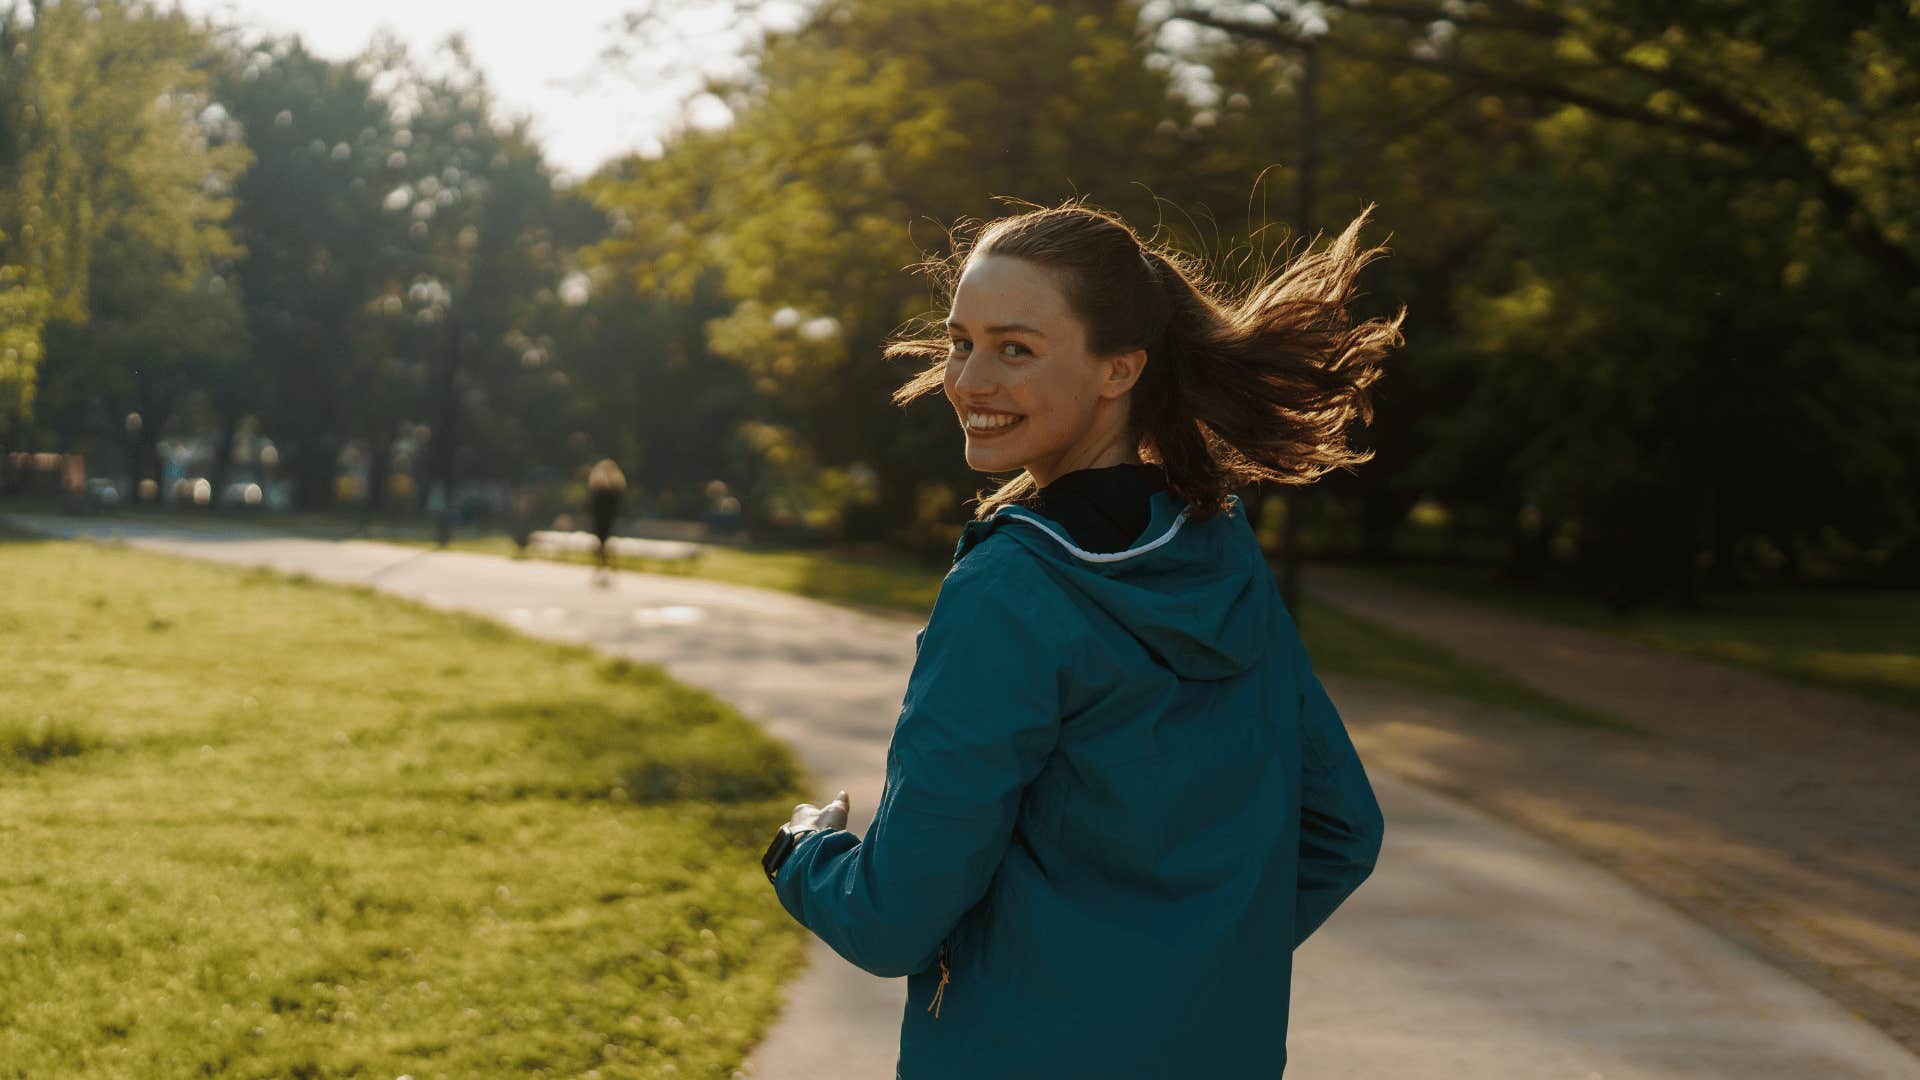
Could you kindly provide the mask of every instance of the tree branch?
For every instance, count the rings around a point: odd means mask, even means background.
[[[1450,14],[1438,6],[1424,6],[1391,2],[1383,3],[1349,0],[1319,0],[1323,6],[1363,17],[1374,16],[1400,19],[1421,24],[1445,21],[1463,29],[1510,31],[1544,37],[1554,37],[1567,30],[1568,22],[1562,16],[1539,10],[1515,9],[1506,17]]]
[[[1313,46],[1366,63],[1430,71],[1466,84],[1531,99],[1575,105],[1599,115],[1652,128],[1676,132],[1713,145],[1773,156],[1779,171],[1809,184],[1833,217],[1837,227],[1863,256],[1912,287],[1920,287],[1920,256],[1891,240],[1865,207],[1860,196],[1838,180],[1797,134],[1773,125],[1723,90],[1697,75],[1671,67],[1654,68],[1627,59],[1620,50],[1598,49],[1605,68],[1639,76],[1678,94],[1717,122],[1706,123],[1658,113],[1636,104],[1611,100],[1549,79],[1493,70],[1454,58],[1428,57],[1364,48],[1327,35],[1308,41],[1281,23],[1268,24],[1225,18],[1191,5],[1179,5],[1167,17],[1167,21],[1185,21],[1295,52]],[[1566,27],[1561,17],[1529,9],[1510,9],[1513,19],[1451,19],[1458,25],[1546,34]],[[1377,15],[1409,19],[1448,16],[1402,3],[1375,4],[1350,0],[1322,0],[1327,6],[1356,15]]]
[[[1670,130],[1715,143],[1728,143],[1734,134],[1727,129],[1663,115],[1639,106],[1613,101],[1547,80],[1495,71],[1455,59],[1386,52],[1364,48],[1323,36],[1310,42],[1280,26],[1226,19],[1196,8],[1176,8],[1169,19],[1191,22],[1297,51],[1311,45],[1329,52],[1372,63],[1428,70],[1490,89],[1504,90],[1517,95],[1575,105],[1601,115]]]

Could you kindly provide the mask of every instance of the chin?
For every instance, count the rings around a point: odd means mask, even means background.
[[[998,472],[1009,471],[1023,467],[1027,459],[1022,455],[1007,452],[997,447],[976,449],[969,447],[964,456],[969,467],[980,472]]]

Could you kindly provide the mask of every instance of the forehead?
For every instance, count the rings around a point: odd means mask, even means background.
[[[958,282],[950,312],[950,319],[976,330],[988,324],[1024,323],[1046,331],[1072,318],[1054,273],[1047,268],[1024,259],[1001,255],[987,254],[970,258]]]

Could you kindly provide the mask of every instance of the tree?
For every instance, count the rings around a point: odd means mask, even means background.
[[[1381,87],[1425,87],[1418,156],[1381,139],[1380,181],[1416,176],[1421,209],[1401,250],[1461,248],[1442,304],[1425,304],[1434,333],[1414,332],[1410,355],[1450,390],[1399,408],[1429,414],[1404,481],[1503,522],[1541,522],[1516,529],[1515,551],[1540,553],[1558,536],[1622,606],[1657,591],[1690,592],[1698,554],[1712,551],[1718,576],[1729,581],[1737,540],[1758,533],[1793,551],[1830,529],[1866,547],[1914,542],[1916,511],[1911,414],[1920,276],[1914,273],[1914,40],[1891,5],[1772,5],[1739,21],[1642,3],[1432,5],[1331,2],[1324,27],[1306,9],[1177,4],[1165,25],[1205,26],[1229,41],[1287,56],[1312,46],[1335,66]],[[1453,239],[1424,234],[1434,208],[1461,224]],[[1369,139],[1387,123],[1355,126]]]
[[[296,483],[297,498],[309,505],[331,502],[336,464],[343,440],[368,431],[367,414],[389,412],[395,375],[355,349],[367,305],[388,269],[380,260],[381,250],[404,236],[404,225],[380,205],[397,171],[392,155],[404,153],[388,104],[373,86],[379,62],[336,63],[311,55],[299,40],[267,37],[246,40],[234,35],[220,70],[217,91],[237,137],[253,149],[254,163],[237,183],[236,228],[248,250],[238,270],[251,342],[250,383],[234,385],[219,407],[223,425],[231,430],[246,412],[258,412]]]
[[[213,138],[221,119],[207,96],[208,35],[178,12],[161,13],[148,4],[101,2],[33,6],[33,21],[16,48],[26,67],[15,75],[24,88],[7,211],[22,222],[16,275],[45,293],[47,402],[68,445],[118,436],[126,412],[147,409],[143,430],[151,448],[175,407],[189,368],[230,363],[234,308],[222,272],[240,252],[225,225],[232,211],[231,178],[248,163],[245,147]],[[18,383],[14,399],[22,412],[33,403],[32,372]]]
[[[1226,5],[1186,0],[1171,6],[1166,20],[1192,23],[1279,48],[1298,49],[1311,40],[1331,58],[1386,71],[1424,70],[1476,92],[1573,108],[1677,137],[1704,151],[1735,155],[1754,173],[1788,181],[1817,199],[1835,229],[1904,292],[1920,288],[1920,252],[1915,245],[1920,209],[1920,171],[1914,168],[1920,77],[1914,62],[1920,53],[1905,4],[1883,2],[1836,6],[1811,0],[1770,4],[1729,20],[1708,8],[1634,0],[1589,0],[1550,8],[1508,0],[1492,0],[1470,7],[1414,0],[1323,0],[1314,6],[1333,16],[1334,32],[1317,37],[1306,9],[1278,2],[1256,18]]]
[[[907,3],[896,0],[828,0],[794,30],[770,32],[754,51],[749,73],[710,82],[710,92],[733,118],[721,131],[684,127],[659,160],[632,160],[592,184],[595,200],[626,224],[601,247],[601,257],[644,290],[666,289],[683,298],[710,267],[738,306],[711,325],[712,348],[748,372],[761,396],[759,420],[788,430],[828,467],[868,464],[876,474],[875,498],[849,526],[873,535],[915,520],[929,478],[968,483],[948,418],[902,413],[888,399],[903,374],[879,361],[879,345],[903,322],[928,310],[930,297],[905,267],[946,244],[945,225],[1006,209],[989,197],[1005,193],[1039,201],[1087,192],[1143,220],[1151,218],[1150,185],[1179,171],[1182,146],[1169,117],[1169,78],[1148,66],[1131,4]]]

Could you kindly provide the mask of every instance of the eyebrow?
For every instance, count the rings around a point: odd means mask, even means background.
[[[988,333],[999,334],[1022,332],[1043,338],[1048,337],[1045,333],[1033,327],[1024,324],[1014,323],[990,325],[984,328]],[[946,324],[947,330],[965,330],[964,325],[955,321],[949,320]]]

